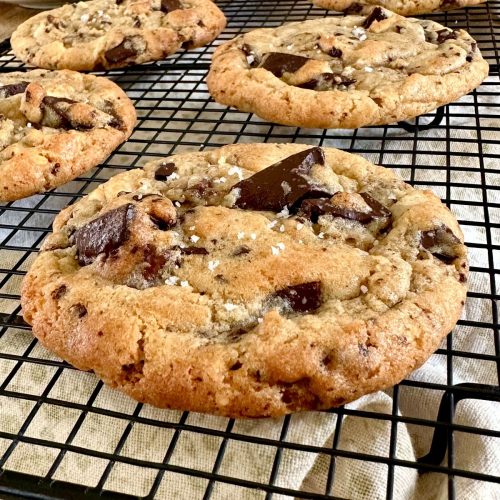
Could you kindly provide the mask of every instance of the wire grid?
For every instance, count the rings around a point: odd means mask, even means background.
[[[337,460],[343,458],[386,465],[386,499],[394,498],[394,477],[400,467],[438,473],[448,477],[448,499],[456,498],[456,477],[498,483],[500,478],[456,467],[454,460],[455,437],[458,432],[500,438],[498,431],[453,423],[454,408],[460,399],[500,400],[497,386],[483,385],[472,377],[470,384],[454,384],[454,366],[469,361],[493,364],[500,378],[500,345],[497,302],[500,292],[500,175],[496,167],[500,155],[496,145],[500,128],[498,71],[499,51],[497,45],[499,2],[494,0],[473,9],[431,14],[426,17],[451,27],[468,29],[490,64],[490,76],[477,91],[444,108],[440,126],[428,131],[420,127],[430,119],[422,116],[413,126],[390,125],[349,131],[301,129],[270,124],[250,114],[232,110],[211,101],[204,82],[214,46],[250,29],[328,15],[305,0],[266,1],[223,0],[219,4],[229,20],[227,28],[214,44],[194,51],[179,53],[159,63],[103,73],[125,89],[137,108],[139,122],[131,138],[95,170],[51,192],[0,206],[0,263],[0,328],[0,399],[5,417],[0,422],[0,493],[5,498],[160,498],[163,481],[199,481],[205,498],[219,498],[219,485],[234,485],[234,495],[250,490],[260,497],[333,498]],[[282,419],[279,435],[270,436],[242,432],[237,421],[204,417],[196,414],[162,411],[138,404],[105,387],[93,375],[80,372],[51,355],[36,342],[20,314],[19,296],[21,280],[59,210],[87,193],[119,171],[140,166],[152,158],[186,150],[201,149],[236,142],[298,142],[336,147],[360,154],[371,161],[396,170],[411,185],[432,188],[457,215],[471,253],[471,277],[468,303],[476,304],[458,324],[453,338],[450,334],[435,355],[445,357],[447,365],[447,383],[439,384],[407,379],[390,391],[393,400],[391,413],[364,412],[343,407],[329,411],[337,416],[333,438],[328,447],[299,443],[287,438],[293,416]],[[325,492],[300,491],[281,486],[278,478],[284,454],[290,451],[329,457]],[[391,430],[386,456],[347,451],[339,446],[345,416],[387,422]],[[227,449],[234,441],[269,450],[272,466],[265,481],[258,481],[225,472],[222,466]],[[415,462],[401,459],[397,456],[398,423],[428,427],[435,435],[428,455]],[[203,467],[187,467],[175,461],[175,452],[185,433],[214,438],[216,452]],[[442,393],[440,412],[435,420],[399,415],[398,402],[406,390]],[[132,491],[109,481],[115,470],[124,465],[149,477],[145,491]],[[75,455],[99,466],[96,477],[69,478],[61,473],[68,458]],[[32,435],[30,426],[42,415],[61,415],[66,413],[66,428],[48,431],[43,435]],[[95,449],[84,438],[93,431],[86,423],[92,419],[104,426],[101,431],[116,436],[111,449]],[[491,347],[479,353],[455,348],[454,338],[480,331]],[[136,429],[149,429],[145,435],[162,440],[161,454],[152,458],[136,438]],[[0,48],[0,71],[24,69],[5,42]],[[29,473],[9,468],[15,454],[31,457]],[[23,419],[11,425],[5,418],[8,407]],[[78,394],[65,392],[69,380],[77,380]],[[38,377],[23,380],[28,368],[37,368]]]

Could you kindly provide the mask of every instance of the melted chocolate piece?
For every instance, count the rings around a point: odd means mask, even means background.
[[[76,231],[74,236],[76,245],[79,264],[83,266],[91,264],[99,254],[104,253],[106,257],[116,250],[127,241],[130,236],[128,226],[135,214],[135,207],[131,204],[126,204],[107,212],[103,215],[91,221]]]
[[[263,60],[259,67],[269,71],[279,78],[286,72],[293,73],[302,67],[306,62],[310,60],[309,58],[285,53],[272,52],[265,55]]]
[[[280,212],[285,206],[293,211],[299,207],[302,200],[306,198],[320,198],[329,197],[333,195],[306,178],[314,164],[324,165],[325,161],[322,149],[318,147],[313,148],[297,153],[273,165],[234,185],[232,189],[240,189],[239,196],[235,202],[235,206],[242,209],[257,210],[266,210]]]
[[[328,53],[331,56],[335,58],[341,58],[343,54],[341,49],[338,49],[334,47],[332,47]]]
[[[72,129],[70,128],[80,129],[84,128],[81,123],[78,126],[72,122],[67,112],[68,108],[67,104],[68,105],[72,105],[77,103],[77,101],[61,97],[45,96],[42,101],[42,105],[45,110],[51,112],[56,115],[59,123],[57,123],[55,128]]]
[[[146,266],[142,273],[143,277],[148,281],[153,281],[159,277],[161,269],[164,267],[167,261],[167,257],[165,255],[158,253],[156,247],[151,244],[147,244],[143,251],[144,259]]]
[[[0,86],[0,98],[7,98],[24,92],[29,84],[29,82],[22,82],[18,83]]]
[[[71,307],[71,308],[74,313],[79,317],[77,318],[82,318],[87,315],[87,311],[88,312],[86,308],[83,304],[79,303],[75,304]]]
[[[123,41],[118,45],[112,48],[107,50],[104,54],[105,59],[110,63],[116,63],[121,62],[129,58],[136,56],[137,52],[133,45],[133,37],[124,37]]]
[[[175,220],[173,221],[167,221],[154,216],[155,215],[149,215],[151,222],[160,230],[165,231],[170,229],[175,226],[176,222]]]
[[[167,162],[160,165],[155,172],[154,177],[157,180],[163,181],[167,180],[168,177],[177,170],[175,163],[171,162]]]
[[[291,309],[295,312],[304,313],[318,309],[321,305],[321,282],[320,280],[287,287],[277,291],[271,296],[285,300]]]
[[[202,247],[184,247],[182,248],[178,247],[182,255],[208,255],[209,253],[207,249]]]
[[[301,84],[297,85],[297,87],[302,88],[314,90],[328,90],[336,86],[348,86],[356,83],[356,79],[348,78],[342,75],[333,73],[321,73],[316,77]]]
[[[51,295],[54,300],[58,300],[62,297],[67,293],[67,286],[63,284],[64,285],[61,285],[57,288],[52,291]]]
[[[437,43],[440,44],[444,43],[445,41],[453,39],[457,39],[457,33],[454,31],[444,28],[445,29],[438,30],[435,32],[437,36]]]
[[[371,12],[366,18],[362,26],[364,29],[368,29],[375,21],[381,21],[387,19],[387,17],[385,13],[382,8],[377,6]]]
[[[421,245],[437,258],[447,264],[451,264],[458,256],[455,247],[460,244],[460,241],[447,226],[443,225],[433,230],[421,232]]]
[[[359,193],[365,202],[371,209],[368,213],[335,204],[334,201],[335,195],[330,199],[318,199],[314,200],[308,199],[304,200],[301,205],[299,214],[315,223],[317,222],[319,217],[323,215],[329,215],[359,222],[364,225],[382,217],[391,217],[391,212],[367,193]]]
[[[251,250],[248,246],[244,245],[240,245],[242,246],[237,247],[233,253],[232,255],[235,256],[239,256],[247,254],[251,252]]]
[[[161,0],[161,9],[160,9],[162,12],[169,13],[176,10],[182,9],[182,6],[179,0]]]

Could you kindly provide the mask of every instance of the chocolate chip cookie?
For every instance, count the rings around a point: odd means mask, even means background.
[[[317,128],[349,128],[390,123],[415,117],[459,98],[478,86],[488,74],[488,65],[483,59],[474,40],[464,30],[451,30],[434,22],[402,17],[377,6],[366,16],[334,17],[287,24],[280,27],[254,30],[220,46],[215,52],[207,81],[210,93],[216,101],[257,115],[267,120],[286,125]]]
[[[162,407],[199,411],[236,417],[277,416],[294,411],[330,408],[396,383],[426,360],[458,320],[466,295],[467,263],[461,230],[454,216],[432,192],[413,189],[388,170],[340,150],[299,145],[248,144],[227,146],[212,151],[182,154],[151,162],[141,169],[121,173],[60,214],[24,282],[22,296],[23,314],[42,343],[78,368],[93,371],[107,383],[141,401]]]
[[[390,10],[402,16],[417,15],[438,11],[447,11],[477,5],[484,3],[487,0],[312,0],[313,4],[320,8],[344,12],[348,14],[368,14],[373,6],[381,6]]]
[[[135,110],[131,101],[119,87],[108,79],[65,70],[61,71],[34,70],[29,72],[1,73],[0,79],[0,201],[11,201],[49,190],[71,180],[99,164],[120,144],[130,136],[136,120]]]
[[[50,11],[38,14],[25,22],[12,35],[11,42],[14,52],[22,61],[42,68],[55,69],[69,69],[82,71],[123,67],[134,64],[160,60],[182,48],[190,49],[202,46],[213,40],[225,26],[225,16],[211,0],[92,0],[85,2],[71,3]]]

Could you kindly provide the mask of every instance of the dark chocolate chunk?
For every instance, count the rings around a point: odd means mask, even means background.
[[[122,42],[116,46],[107,50],[104,54],[105,59],[110,63],[118,63],[133,57],[137,55],[137,51],[134,47],[133,42],[133,37],[124,37]]]
[[[297,85],[300,88],[315,90],[329,90],[336,86],[343,86],[347,87],[357,82],[355,79],[346,77],[340,74],[330,73],[321,73],[316,77],[301,84]]]
[[[151,244],[147,244],[143,251],[144,259],[146,266],[142,273],[143,277],[148,281],[153,281],[159,277],[161,269],[164,267],[167,261],[167,258],[164,254],[158,253],[156,247]]]
[[[78,304],[74,304],[71,308],[74,313],[79,317],[77,318],[82,318],[87,315],[87,311],[86,307],[82,304],[80,303],[76,303]]]
[[[368,224],[378,218],[391,216],[391,212],[376,200],[366,193],[359,193],[365,202],[371,209],[369,212],[364,212],[339,205],[335,203],[335,195],[330,199],[323,198],[321,199],[307,199],[303,201],[300,208],[299,215],[303,216],[316,223],[321,215],[329,215],[359,222],[362,224]]]
[[[445,41],[453,39],[457,39],[457,35],[456,31],[450,30],[446,28],[439,30],[435,32],[437,36],[437,43],[440,44],[444,43]]]
[[[331,56],[335,58],[341,58],[343,53],[342,54],[342,50],[334,47],[332,47],[328,53]]]
[[[388,18],[384,11],[381,7],[377,6],[371,12],[366,18],[362,26],[364,29],[368,29],[375,21],[381,21]]]
[[[83,128],[81,124],[79,125],[72,123],[67,111],[70,106],[77,103],[77,101],[61,97],[45,96],[42,101],[42,105],[44,109],[44,121],[48,121],[50,126],[54,128],[62,128],[66,129],[77,128]]]
[[[1,86],[0,87],[0,98],[7,98],[24,92],[29,84],[29,82],[24,82],[23,82]]]
[[[235,256],[239,256],[247,254],[251,252],[251,250],[248,246],[244,245],[240,245],[242,246],[237,247],[233,253],[232,255]]]
[[[471,45],[470,49],[466,57],[466,61],[470,63],[473,59],[474,54],[476,51],[477,47],[477,43],[476,42],[472,42]]]
[[[179,249],[182,255],[208,255],[209,253],[207,249],[202,247],[186,247],[180,248],[179,246]]]
[[[236,361],[230,368],[231,371],[234,371],[239,369],[243,366],[241,362],[240,361]]]
[[[285,300],[290,308],[294,311],[304,313],[318,309],[321,305],[321,281],[313,281],[307,283],[291,286],[285,288],[277,291],[273,294],[272,298],[276,297]]]
[[[175,163],[171,162],[167,162],[160,165],[156,170],[154,176],[156,180],[164,181],[173,173],[177,170],[176,167]]]
[[[422,232],[420,241],[421,245],[437,258],[447,264],[451,264],[458,256],[455,247],[460,244],[460,241],[447,226],[443,225],[433,230]]]
[[[286,72],[293,73],[302,67],[306,62],[310,60],[309,58],[286,53],[271,52],[265,55],[259,67],[260,67],[269,71],[279,78]]]
[[[182,6],[179,0],[161,0],[161,11],[167,13],[180,9],[182,9]]]
[[[126,204],[107,212],[103,215],[93,220],[76,231],[74,236],[77,250],[77,254],[80,265],[87,265],[92,263],[99,254],[103,253],[108,256],[126,242],[129,237],[129,224],[135,214],[135,207],[131,204]]]
[[[149,216],[152,223],[160,230],[165,231],[171,229],[174,225],[175,227],[176,221],[174,220],[167,220],[161,219],[155,216],[150,214]]]
[[[67,293],[67,286],[63,284],[64,285],[61,285],[52,291],[51,295],[54,300],[58,300],[62,297]]]
[[[331,197],[331,194],[305,177],[309,174],[314,164],[324,165],[325,161],[322,149],[318,147],[314,147],[290,156],[242,181],[238,182],[232,189],[239,189],[239,195],[235,203],[238,208],[254,210],[265,210],[280,212],[284,207],[288,207],[292,211],[299,207],[302,200],[306,198]]]

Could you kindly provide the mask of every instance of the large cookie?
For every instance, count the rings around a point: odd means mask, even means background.
[[[106,78],[80,74],[72,71],[53,71],[36,70],[27,72],[0,73],[0,201],[11,201],[45,191],[65,183],[94,167],[107,158],[112,151],[129,137],[134,127],[136,116],[132,102],[118,86]]]
[[[311,0],[318,7],[326,9],[345,12],[349,14],[355,14],[368,13],[374,5],[383,7],[389,9],[402,16],[417,15],[438,11],[445,11],[459,9],[484,3],[487,0]]]
[[[477,87],[488,74],[488,65],[483,59],[474,40],[464,30],[451,30],[431,21],[404,18],[377,6],[368,16],[334,17],[287,24],[280,27],[254,30],[220,46],[215,52],[207,82],[210,92],[216,101],[246,111],[253,112],[267,120],[287,125],[318,128],[354,128],[369,125],[390,123],[411,118],[453,101]]]
[[[331,408],[395,383],[426,360],[458,320],[466,295],[467,263],[460,227],[452,214],[432,192],[415,190],[387,170],[340,150],[299,145],[248,144],[227,146],[214,151],[180,154],[118,175],[75,204],[65,209],[55,220],[53,234],[48,237],[23,284],[22,301],[24,315],[43,344],[80,369],[92,370],[106,382],[141,401],[162,407],[200,411],[236,417],[276,416],[298,410]]]
[[[11,42],[15,54],[23,61],[42,68],[57,69],[70,69],[82,71],[106,68],[115,68],[162,59],[182,48],[194,48],[202,46],[213,40],[225,26],[225,16],[211,0],[92,0],[87,2],[71,3],[50,11],[41,13],[24,22],[12,35]]]

